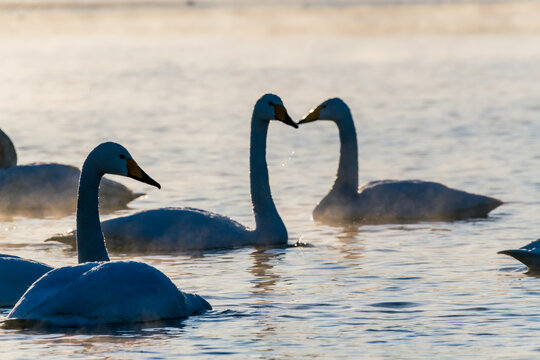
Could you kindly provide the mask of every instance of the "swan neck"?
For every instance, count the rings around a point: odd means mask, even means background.
[[[336,121],[339,130],[340,146],[340,156],[338,169],[336,179],[332,190],[342,193],[357,192],[358,190],[358,149],[356,132],[354,122],[349,110],[342,112],[340,120]]]
[[[79,184],[76,219],[77,225],[77,239],[78,263],[102,261],[109,261],[104,238],[101,229],[99,214],[98,194],[99,186],[103,173],[99,171],[93,162],[91,153],[85,162],[82,169]]]
[[[7,134],[0,130],[0,169],[6,169],[17,165],[17,156],[15,148],[13,143]]]
[[[251,196],[256,226],[256,230],[263,231],[267,236],[269,232],[286,232],[286,229],[281,218],[278,213],[271,195],[266,157],[266,144],[269,121],[257,119],[254,113],[251,125],[250,152],[250,184]]]

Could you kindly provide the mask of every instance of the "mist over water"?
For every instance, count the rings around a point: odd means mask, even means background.
[[[106,215],[101,219],[164,206],[194,206],[227,215],[246,225],[254,225],[249,194],[249,123],[254,102],[267,91],[279,94],[293,119],[298,119],[326,98],[340,96],[350,105],[358,133],[360,184],[379,179],[420,179],[437,181],[456,188],[499,198],[506,202],[485,219],[447,223],[334,227],[312,223],[311,210],[332,186],[339,156],[338,129],[330,122],[307,123],[296,130],[275,121],[270,125],[267,154],[273,196],[293,243],[299,240],[312,246],[268,249],[247,248],[196,254],[112,254],[112,260],[129,259],[147,262],[167,274],[181,290],[201,294],[215,310],[183,321],[103,329],[43,329],[23,331],[0,329],[0,358],[70,357],[113,358],[395,358],[536,358],[538,354],[540,279],[524,274],[525,267],[496,251],[519,247],[540,236],[540,99],[540,34],[534,21],[536,4],[491,4],[459,23],[451,18],[469,10],[469,5],[453,5],[442,14],[422,6],[391,9],[356,8],[333,12],[282,8],[236,12],[217,9],[181,11],[80,10],[3,12],[0,27],[0,127],[13,139],[21,163],[51,161],[81,166],[85,156],[99,142],[111,140],[123,143],[145,171],[163,185],[159,191],[129,179],[113,178],[145,196],[134,201],[129,209]],[[75,264],[77,255],[64,245],[42,242],[46,238],[75,226],[74,214],[60,219],[18,218],[0,223],[0,252],[30,258],[56,266]],[[524,21],[514,24],[511,17],[526,7]],[[358,16],[374,20],[373,25],[358,22]],[[407,16],[427,22],[406,24]],[[8,309],[0,311],[0,319],[7,317]],[[405,32],[386,27],[390,22]]]

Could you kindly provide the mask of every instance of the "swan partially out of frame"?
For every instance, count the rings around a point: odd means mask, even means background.
[[[71,214],[76,210],[77,188],[80,175],[79,169],[73,166],[55,163],[37,163],[22,165],[17,165],[17,156],[15,148],[11,140],[4,132],[0,130],[0,215],[6,217],[18,216],[37,217],[57,217]],[[126,208],[127,204],[143,194],[135,193],[122,184],[105,178],[101,183],[99,193],[101,200],[100,204],[102,211],[106,212]]]
[[[531,272],[540,272],[540,239],[538,239],[518,249],[515,249],[499,251],[498,253],[510,256],[521,262],[527,266]]]
[[[51,266],[35,261],[18,257],[12,255],[0,254],[0,307],[4,307],[13,306],[30,286],[44,274],[53,269]]]

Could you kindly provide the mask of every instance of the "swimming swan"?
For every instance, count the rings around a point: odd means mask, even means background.
[[[40,163],[17,166],[17,157],[15,148],[7,135],[0,130],[0,214],[7,216],[19,215],[28,216],[64,216],[73,213],[76,207],[76,198],[77,186],[80,174],[80,170],[73,166],[54,163]],[[126,204],[143,194],[134,193],[122,184],[108,179],[103,179],[99,190],[102,210],[108,211],[125,208]]]
[[[45,264],[35,261],[21,258],[17,256],[0,254],[0,307],[13,306],[30,286],[38,279],[53,268]]]
[[[129,261],[110,262],[100,227],[98,205],[98,191],[100,180],[105,173],[127,176],[160,188],[159,184],[148,176],[137,164],[126,149],[119,144],[108,142],[98,146],[89,154],[83,166],[79,186],[77,209],[77,245],[79,265],[62,267],[51,270],[34,283],[24,294],[9,314],[8,320],[30,320],[39,321],[58,326],[77,326],[110,323],[140,322],[185,317],[211,308],[209,304],[200,296],[180,292],[170,279],[158,270],[144,263]]]
[[[250,185],[256,228],[250,229],[225,216],[203,210],[188,208],[164,208],[144,211],[128,216],[111,219],[103,222],[102,227],[109,249],[134,250],[142,251],[149,250],[162,250],[185,251],[236,247],[252,245],[270,245],[286,244],[288,239],[287,229],[277,211],[271,195],[266,158],[266,146],[267,132],[270,120],[275,119],[294,127],[298,127],[289,116],[280,98],[276,95],[266,94],[259,99],[255,105],[251,121],[250,156]],[[59,241],[70,244],[74,243],[74,232],[52,237],[47,241]]]
[[[524,264],[528,267],[530,271],[540,271],[540,238],[518,249],[508,250],[499,251],[498,254],[502,254],[507,255],[513,257]]]
[[[331,224],[355,223],[374,224],[428,221],[453,220],[471,218],[486,217],[489,212],[503,203],[496,199],[449,188],[438,183],[415,180],[400,181],[388,180],[370,182],[362,188],[358,190],[358,153],[356,131],[350,110],[343,100],[334,98],[326,101],[310,111],[298,124],[303,124],[319,120],[330,120],[335,122],[338,127],[341,145],[339,165],[336,179],[334,185],[330,191],[319,203],[313,211],[313,220]]]

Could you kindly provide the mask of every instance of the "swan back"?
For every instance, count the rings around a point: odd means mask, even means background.
[[[17,162],[17,156],[16,151],[14,145],[8,135],[6,134],[0,129],[0,169],[5,169],[11,167],[16,166]]]

